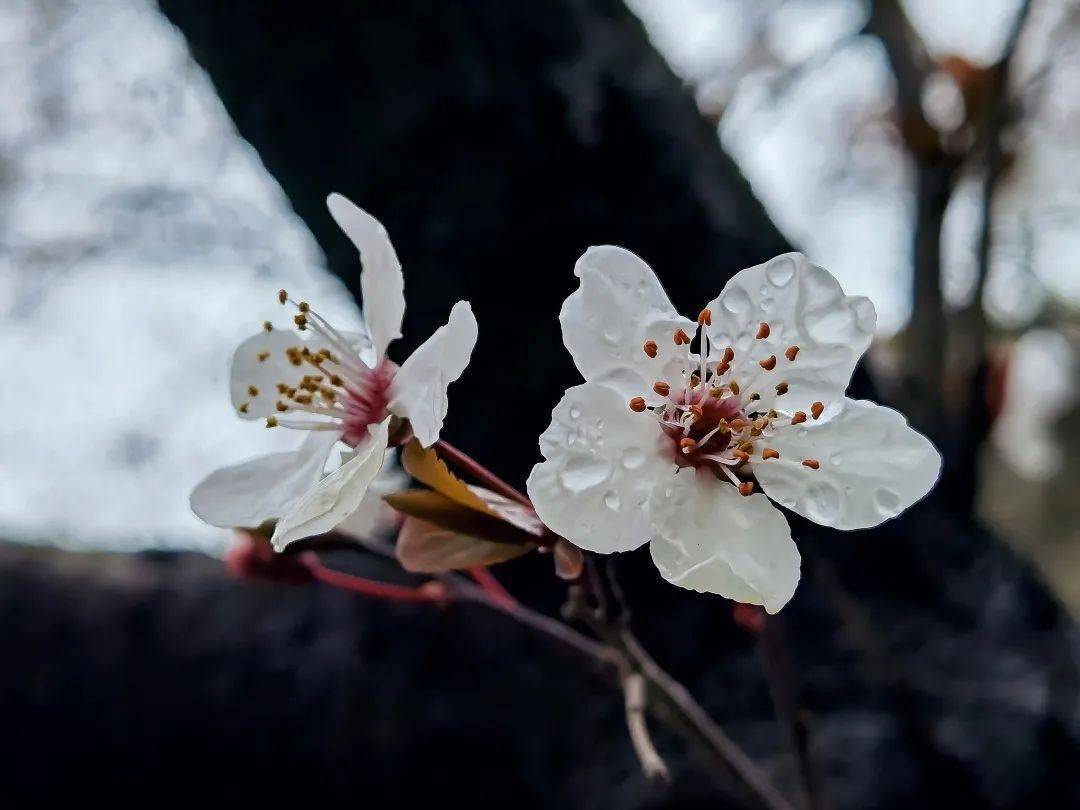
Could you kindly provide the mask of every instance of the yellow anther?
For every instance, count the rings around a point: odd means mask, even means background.
[[[670,393],[670,387],[668,383],[661,381],[654,383],[653,389],[655,393],[666,398]]]
[[[683,454],[688,454],[696,448],[697,442],[693,439],[688,437],[680,440],[680,447]]]
[[[266,427],[269,428],[275,427],[278,425],[278,421],[276,417],[272,415],[266,418]]]
[[[801,462],[803,466],[816,470],[820,468],[820,464],[818,460],[814,459],[805,459]]]
[[[780,457],[779,452],[772,448],[764,448],[761,454],[763,459],[779,459]]]
[[[761,322],[759,326],[758,330],[755,336],[759,340],[768,338],[771,332],[769,324],[765,322]]]
[[[824,409],[823,403],[819,401],[812,403],[811,409],[811,413],[814,420],[817,420],[821,415]]]
[[[257,358],[259,362],[265,362],[270,356],[270,351],[263,351],[258,353]]]
[[[733,349],[729,347],[725,349],[722,358],[722,362],[725,364],[730,364],[733,360],[735,355]]]
[[[652,340],[646,340],[643,346],[644,353],[651,358],[656,358],[658,351],[658,346],[656,342]]]
[[[643,397],[633,397],[629,402],[629,406],[632,411],[640,413],[646,409],[646,403]]]
[[[703,308],[699,314],[697,321],[700,326],[711,326],[712,323],[711,312],[708,308]]]
[[[688,345],[691,343],[691,339],[684,330],[680,328],[674,334],[674,341],[675,345]]]
[[[750,456],[746,451],[741,450],[737,449],[732,453],[735,457],[744,462],[749,460]]]
[[[306,330],[307,326],[307,320],[306,316],[302,312],[293,318],[295,324],[298,330],[302,331]]]
[[[767,358],[759,361],[759,365],[766,371],[770,371],[774,369],[777,363],[777,359],[775,355],[771,355]]]
[[[308,303],[304,301],[300,301],[298,305],[298,309],[301,313],[305,313],[309,312],[310,308]]]
[[[730,368],[730,363],[726,362],[722,362],[721,364],[717,366],[716,373],[717,376],[722,376],[728,372]]]
[[[253,385],[248,385],[247,391],[250,397],[255,397],[259,396],[259,389]]]
[[[770,409],[767,414],[767,416],[770,420],[779,418],[779,414],[775,409]]]
[[[720,398],[722,394],[722,389],[713,385],[709,390],[709,396],[713,398]]]
[[[798,345],[792,345],[786,349],[785,354],[786,358],[790,361],[794,361],[800,349]]]
[[[793,414],[791,421],[791,425],[796,425],[806,421],[807,417],[805,413],[806,412],[798,411]]]
[[[237,407],[238,413],[246,414],[249,409],[248,403],[243,403]]]
[[[701,406],[696,404],[689,406],[689,411],[695,418],[695,420],[702,418],[703,414],[703,410]]]
[[[754,483],[751,481],[747,481],[740,484],[738,488],[741,495],[745,497],[749,496],[753,493],[754,489]]]
[[[263,326],[264,331],[269,333],[273,331],[273,324],[269,321],[264,321]]]
[[[280,289],[278,293],[278,299],[280,304],[284,305],[288,299],[288,292],[284,289]]]
[[[775,386],[776,393],[778,396],[783,395],[787,393],[789,389],[788,383],[785,381],[780,383]]]
[[[733,380],[728,383],[728,387],[733,394],[738,395],[740,392],[740,387],[736,381]]]
[[[761,399],[759,394],[755,392],[750,394],[748,398],[748,402],[755,402]]]
[[[288,406],[283,402],[279,400],[275,405],[276,410],[280,412],[284,412],[288,410]]]

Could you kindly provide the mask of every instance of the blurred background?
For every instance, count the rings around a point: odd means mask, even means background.
[[[735,271],[794,247],[834,272],[848,292],[873,299],[880,331],[852,391],[899,407],[942,448],[947,466],[936,496],[882,529],[843,535],[795,523],[807,581],[783,615],[824,807],[1075,806],[1080,801],[1077,613],[1080,609],[1080,360],[1080,2],[1048,0],[550,0],[535,3],[326,0],[298,5],[182,0],[0,0],[0,348],[6,372],[0,386],[0,617],[10,636],[0,669],[0,775],[35,799],[74,785],[207,791],[248,799],[294,791],[426,800],[448,794],[530,806],[684,806],[741,800],[683,762],[673,789],[644,786],[621,730],[617,700],[539,641],[478,613],[373,605],[336,594],[233,582],[218,561],[232,539],[190,515],[187,493],[212,468],[290,445],[290,437],[233,418],[225,384],[233,347],[279,311],[275,292],[286,286],[346,329],[358,325],[356,255],[322,207],[326,192],[342,191],[385,222],[406,268],[406,350],[441,322],[451,301],[471,298],[482,328],[474,364],[452,393],[449,438],[512,481],[523,481],[558,393],[575,380],[555,322],[576,258],[589,243],[623,243],[652,262],[682,312],[700,309]],[[796,783],[792,754],[772,715],[753,639],[733,624],[727,603],[666,589],[638,554],[621,561],[645,639],[783,788]],[[559,605],[545,567],[525,561],[505,567],[508,583],[545,610]],[[490,397],[490,379],[511,375],[515,408]],[[420,785],[405,776],[422,765],[430,778]]]

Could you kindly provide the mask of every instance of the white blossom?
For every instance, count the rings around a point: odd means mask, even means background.
[[[234,354],[230,374],[230,393],[237,412],[244,420],[265,419],[268,427],[289,428],[308,432],[297,451],[264,456],[216,471],[197,486],[191,497],[192,510],[206,522],[223,527],[257,526],[267,520],[278,519],[272,542],[279,551],[292,542],[336,528],[377,526],[383,488],[375,479],[393,475],[386,465],[392,419],[406,420],[417,440],[426,447],[436,443],[447,411],[447,387],[464,372],[477,338],[477,325],[468,301],[455,303],[448,320],[399,366],[386,357],[387,346],[400,335],[405,306],[402,268],[386,231],[376,219],[339,194],[328,197],[329,212],[360,252],[362,267],[360,281],[367,334],[340,333],[304,301],[294,302],[283,289],[279,299],[295,308],[294,324],[299,333],[270,326],[242,342]],[[327,460],[340,442],[348,451],[339,467],[326,474]]]
[[[554,531],[584,549],[602,553],[631,550],[651,541],[652,558],[663,576],[676,585],[778,610],[792,597],[800,575],[800,557],[785,519],[769,499],[818,523],[840,529],[865,529],[895,516],[929,492],[939,475],[940,457],[933,445],[894,410],[843,396],[857,362],[870,344],[877,316],[869,299],[845,295],[836,279],[798,253],[786,254],[738,273],[694,321],[678,316],[651,268],[635,254],[616,246],[591,247],[574,267],[581,286],[566,299],[560,316],[565,344],[586,382],[566,391],[539,443],[545,460],[534,467],[527,488],[540,518]]]

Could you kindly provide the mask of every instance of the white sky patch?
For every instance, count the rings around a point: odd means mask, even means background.
[[[285,327],[291,316],[275,300],[280,287],[309,300],[344,329],[360,326],[359,312],[338,280],[325,272],[319,249],[251,148],[239,139],[205,75],[191,62],[182,38],[146,0],[101,0],[93,4],[33,0],[0,4],[0,96],[6,100],[0,135],[0,183],[0,349],[5,371],[0,387],[0,443],[0,537],[87,547],[180,546],[219,551],[228,533],[202,525],[190,512],[186,498],[194,485],[213,468],[298,443],[297,435],[238,420],[228,403],[227,366],[234,347],[269,318]]]

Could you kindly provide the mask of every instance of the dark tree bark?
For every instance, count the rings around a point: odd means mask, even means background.
[[[382,3],[358,0],[288,4],[167,0],[161,6],[183,31],[244,136],[251,141],[327,252],[331,266],[356,288],[357,257],[323,209],[326,192],[339,189],[382,218],[406,267],[406,349],[439,325],[456,298],[472,299],[482,330],[473,365],[451,390],[450,439],[518,482],[538,456],[536,442],[562,389],[577,379],[560,339],[555,315],[573,284],[572,263],[588,244],[623,243],[655,264],[680,310],[694,313],[734,271],[787,249],[706,125],[625,8],[613,1]],[[475,608],[434,609],[374,603],[325,590],[231,584],[212,561],[186,555],[113,558],[1,549],[0,618],[11,654],[0,668],[0,781],[12,796],[50,799],[72,786],[83,795],[243,798],[248,804],[294,796],[404,807],[451,802],[494,806],[653,807],[736,806],[734,800],[663,734],[657,738],[675,778],[672,789],[645,785],[626,739],[620,699],[578,664],[513,624]],[[784,614],[791,710],[797,713],[824,806],[860,808],[1069,806],[1079,800],[1076,629],[1027,572],[980,529],[932,498],[880,529],[842,535],[792,520],[804,557],[804,582]],[[617,560],[639,637],[792,797],[797,767],[774,715],[752,638],[735,626],[725,600],[685,592],[661,582],[645,550]],[[549,559],[535,556],[498,569],[523,597],[550,610],[557,605]],[[861,376],[852,394],[871,393]]]

